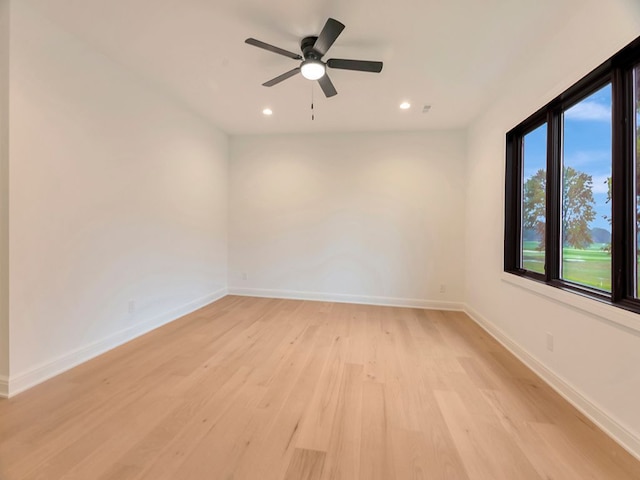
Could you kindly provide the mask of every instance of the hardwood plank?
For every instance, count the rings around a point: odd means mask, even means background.
[[[284,478],[284,480],[320,480],[324,464],[326,454],[323,452],[312,450],[296,448]]]
[[[316,383],[314,395],[309,404],[298,433],[297,446],[304,450],[323,451],[327,450],[334,423],[334,419],[338,406],[340,390],[343,385],[342,381],[345,365],[345,357],[347,342],[344,338],[336,337],[323,369]]]
[[[385,405],[384,385],[376,382],[365,382],[363,388],[363,398],[360,467],[360,480],[390,480],[394,478],[392,461],[392,453],[388,447],[390,441],[388,420]]]
[[[338,399],[334,420],[326,456],[322,478],[334,480],[351,480],[359,478],[362,417],[364,370],[363,365],[346,364]]]

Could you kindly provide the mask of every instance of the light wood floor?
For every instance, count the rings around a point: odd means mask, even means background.
[[[96,359],[8,401],[0,401],[0,480],[162,480],[315,479],[374,480],[410,479],[571,480],[640,479],[640,465],[465,316],[459,313],[325,303],[229,297]]]

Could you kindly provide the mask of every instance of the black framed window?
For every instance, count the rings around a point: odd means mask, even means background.
[[[505,219],[505,271],[611,303],[640,313],[640,42],[639,38],[507,133]]]

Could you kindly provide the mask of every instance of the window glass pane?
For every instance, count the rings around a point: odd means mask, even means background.
[[[523,269],[543,274],[545,273],[545,258],[546,182],[546,165],[547,125],[543,124],[523,137],[523,179],[521,264]]]
[[[561,221],[562,235],[562,254],[561,275],[563,279],[611,292],[611,208],[612,132],[611,105],[611,85],[609,84],[581,101],[563,113],[563,153]]]
[[[635,197],[636,207],[636,232],[635,236],[636,244],[636,287],[635,289],[637,298],[640,298],[640,268],[638,265],[638,259],[640,259],[640,250],[638,246],[640,242],[638,238],[640,235],[640,165],[637,163],[640,162],[640,66],[637,66],[633,73],[636,88],[634,90],[634,103],[636,111],[635,120],[636,144],[636,148],[634,149],[635,159],[634,163],[636,172],[636,193]]]

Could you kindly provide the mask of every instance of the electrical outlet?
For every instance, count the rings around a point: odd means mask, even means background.
[[[128,313],[131,314],[135,313],[136,308],[136,304],[135,300],[130,300],[128,303]]]
[[[440,288],[439,290],[441,294],[447,293],[446,292],[446,284],[440,284]]]
[[[552,334],[553,333],[547,332],[546,335],[546,346],[548,351],[553,352],[554,350],[554,338]]]

